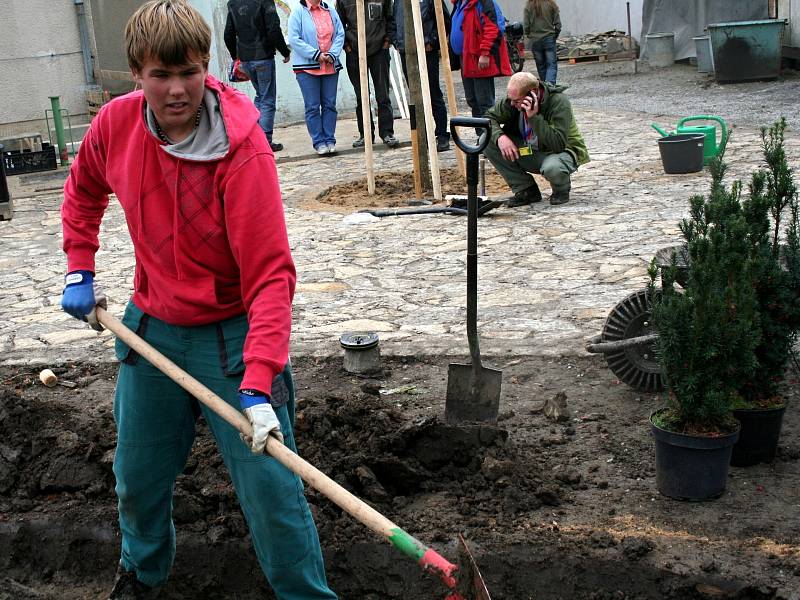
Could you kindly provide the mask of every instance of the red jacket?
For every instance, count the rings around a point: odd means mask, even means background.
[[[67,255],[68,271],[83,270],[94,272],[100,223],[111,193],[115,194],[124,211],[136,258],[133,301],[143,311],[173,325],[187,326],[209,324],[247,313],[250,328],[244,346],[245,375],[242,387],[270,392],[272,379],[287,363],[291,321],[291,309],[296,277],[289,246],[274,156],[258,123],[258,112],[247,96],[209,76],[205,87],[217,93],[229,144],[228,152],[217,160],[185,160],[166,153],[157,137],[150,132],[144,119],[145,101],[140,90],[108,102],[93,120],[65,184],[62,208],[63,248]]]
[[[512,74],[505,37],[500,32],[497,23],[493,0],[464,0],[463,37],[463,49],[461,57],[461,65],[462,77],[481,78],[502,75],[508,76]],[[478,69],[478,60],[481,55],[489,57],[490,61],[488,68],[484,69]],[[476,6],[479,2],[483,13],[479,16]]]

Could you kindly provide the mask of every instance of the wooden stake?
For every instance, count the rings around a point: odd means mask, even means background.
[[[396,0],[404,2],[404,26],[405,60],[410,99],[410,103],[419,108],[421,112],[420,116],[424,115],[419,66],[417,55],[413,15],[411,7],[411,2],[416,0]],[[416,121],[417,129],[416,133],[417,145],[414,158],[419,164],[419,175],[422,188],[424,193],[432,194],[433,186],[430,169],[428,147],[425,121],[423,117]]]
[[[422,183],[420,174],[419,143],[417,133],[416,110],[416,106],[412,103],[409,107],[410,129],[414,175],[415,197],[419,200],[423,199]]]
[[[360,90],[362,114],[358,116],[362,121],[362,127],[364,134],[364,144],[368,191],[369,195],[375,195],[375,182],[372,140],[370,109],[371,105],[369,90],[367,68],[365,20],[364,3],[357,0],[356,5],[357,32],[358,38],[358,55],[360,82]]]
[[[447,36],[441,0],[433,0],[436,17],[437,29],[439,40],[440,61],[441,67],[444,71],[444,75],[448,105],[450,116],[457,116],[459,112],[454,87],[450,62]],[[466,178],[466,169],[464,155],[456,145],[454,149],[459,171],[464,178]]]
[[[436,151],[435,132],[435,127],[433,119],[430,89],[427,73],[427,61],[425,52],[424,31],[422,25],[420,3],[414,0],[411,4],[414,25],[415,37],[422,95],[430,164],[433,187],[433,195],[436,200],[441,200],[442,196],[438,152]]]

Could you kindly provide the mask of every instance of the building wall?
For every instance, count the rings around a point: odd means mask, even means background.
[[[578,35],[608,31],[616,29],[627,32],[627,21],[626,0],[556,0],[560,10],[563,35]],[[498,0],[506,18],[513,21],[522,21],[524,8],[527,0]],[[641,34],[643,0],[631,0],[630,4],[632,36],[639,41]]]
[[[86,82],[77,17],[73,0],[3,0],[0,21],[0,137],[31,131],[45,131],[39,126],[46,109],[50,108],[49,96],[60,96],[61,106],[74,115],[86,112],[84,94]]]

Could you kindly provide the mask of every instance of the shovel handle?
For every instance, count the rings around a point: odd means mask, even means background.
[[[415,560],[427,571],[432,571],[451,589],[455,589],[456,583],[454,575],[458,567],[407,533],[387,518],[341,486],[281,443],[275,438],[269,435],[266,445],[266,452],[365,526],[387,539],[394,547]],[[96,306],[96,319],[142,357],[195,397],[245,436],[252,436],[252,427],[245,416],[145,341],[102,307]]]
[[[488,144],[491,131],[491,124],[488,118],[465,117],[456,116],[451,118],[450,124],[451,134],[455,143],[461,150],[467,154],[478,154],[482,152]],[[476,145],[469,144],[460,138],[457,127],[473,127],[476,129],[482,129]]]

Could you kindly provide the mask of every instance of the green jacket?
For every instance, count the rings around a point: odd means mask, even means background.
[[[551,34],[555,38],[559,37],[562,27],[560,19],[560,11],[555,3],[547,3],[543,4],[542,9],[543,13],[541,17],[537,17],[531,2],[529,1],[525,3],[523,22],[523,28],[524,34],[530,41],[535,42]]]
[[[590,159],[586,145],[577,127],[569,100],[563,92],[567,86],[549,84],[545,82],[540,82],[544,89],[544,94],[538,113],[528,120],[529,125],[537,136],[540,150],[546,153],[558,153],[566,151],[572,155],[578,166],[588,163]],[[500,136],[504,134],[509,136],[517,143],[521,143],[522,137],[519,125],[520,111],[513,107],[507,97],[488,110],[485,116],[489,119],[492,127],[491,138],[492,143],[496,144]]]

